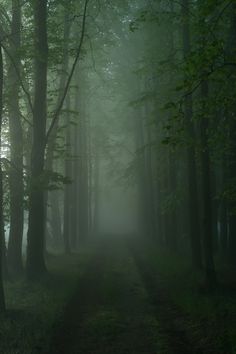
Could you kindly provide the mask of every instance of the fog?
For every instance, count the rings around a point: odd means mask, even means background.
[[[12,16],[12,28],[3,21],[4,32],[11,32],[12,42],[3,38],[2,51],[2,106],[3,212],[6,252],[12,260],[12,268],[23,268],[22,247],[31,266],[26,262],[29,272],[35,267],[43,272],[46,268],[44,254],[47,248],[52,252],[77,252],[83,244],[101,234],[112,235],[133,234],[142,235],[173,251],[184,250],[197,268],[207,265],[206,277],[215,280],[214,249],[231,250],[231,235],[234,229],[234,174],[229,171],[234,162],[234,121],[230,120],[233,104],[233,91],[227,75],[231,75],[233,51],[229,49],[233,38],[230,31],[232,19],[228,18],[227,8],[217,23],[219,32],[213,37],[211,24],[201,22],[206,10],[210,19],[220,13],[220,5],[191,4],[185,0],[180,4],[170,1],[123,1],[118,4],[107,1],[92,4],[87,0],[67,5],[53,1],[37,15],[29,3],[6,9]],[[223,28],[223,16],[227,17],[228,28]]]
[[[129,189],[128,190],[121,187],[113,187],[109,192],[109,188],[104,185],[102,192],[103,194],[100,201],[100,210],[99,217],[100,223],[99,232],[103,234],[110,235],[114,234],[118,236],[119,234],[123,235],[128,234],[137,234],[138,230],[137,223],[138,218],[137,201],[137,194],[135,190]]]
[[[236,256],[236,0],[215,1],[209,0],[34,0],[30,1],[0,0],[0,322],[0,329],[8,338],[0,349],[0,353],[80,353],[84,354],[117,353],[208,353],[230,354],[236,351],[234,310]],[[10,338],[5,329],[11,327],[16,339]],[[27,328],[37,328],[35,338]],[[159,343],[169,347],[159,351]],[[61,328],[58,324],[58,312],[61,317]],[[78,333],[84,339],[78,344]],[[202,322],[207,330],[202,334]],[[8,315],[2,321],[1,314]]]

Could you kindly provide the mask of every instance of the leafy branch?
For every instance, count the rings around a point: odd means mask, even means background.
[[[83,16],[81,34],[80,41],[76,55],[69,75],[66,83],[65,88],[60,101],[56,110],[53,116],[53,118],[50,126],[46,134],[45,143],[45,148],[48,143],[49,139],[49,138],[59,117],[64,103],[74,74],[76,67],[81,55],[82,46],[84,41],[86,27],[86,23],[88,6],[90,0],[85,0],[84,8],[83,12]]]

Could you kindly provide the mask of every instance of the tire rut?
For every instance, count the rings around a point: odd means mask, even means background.
[[[83,329],[83,324],[89,313],[94,312],[99,305],[101,295],[100,288],[98,279],[101,277],[102,271],[106,260],[104,256],[97,254],[86,271],[82,278],[80,278],[76,289],[72,297],[68,303],[61,318],[57,324],[55,324],[54,333],[52,337],[48,354],[69,354],[74,353],[74,346],[78,343],[79,339],[82,335]]]
[[[163,333],[167,338],[170,354],[230,354],[231,352],[230,345],[225,342],[224,348],[219,349],[214,343],[214,339],[209,341],[207,324],[203,323],[195,323],[189,315],[183,313],[170,299],[167,289],[160,284],[161,282],[156,271],[152,270],[141,257],[139,251],[129,240],[128,245],[129,249],[134,258],[137,267],[155,310],[155,315],[161,326]]]

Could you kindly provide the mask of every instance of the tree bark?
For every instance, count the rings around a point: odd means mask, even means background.
[[[51,213],[50,212],[51,217],[50,219],[52,234],[52,240],[55,247],[59,247],[62,241],[62,233],[61,216],[59,204],[59,190],[58,192],[57,190],[50,193],[50,196],[49,201],[50,199]]]
[[[201,97],[203,101],[202,107],[203,113],[200,124],[201,144],[201,150],[202,184],[203,212],[203,238],[204,248],[205,268],[206,278],[207,284],[209,288],[214,288],[216,284],[216,277],[214,261],[213,256],[213,241],[212,218],[211,183],[210,160],[210,156],[208,138],[208,128],[209,126],[208,117],[205,116],[205,110],[207,109],[205,104],[206,100],[209,95],[208,81],[203,81],[201,88]]]
[[[3,180],[2,165],[2,161],[0,161],[0,313],[6,312],[5,311],[5,299],[3,285],[2,263],[2,259],[5,245],[4,244],[4,226],[3,205]],[[2,48],[0,44],[0,147],[1,149],[1,144],[2,122],[3,100],[3,80],[4,76],[3,65]]]
[[[195,144],[195,132],[194,125],[192,121],[193,111],[193,104],[192,95],[188,95],[185,99],[184,108],[185,112],[185,116],[188,133],[190,139],[190,143],[187,149],[187,158],[188,184],[188,195],[189,217],[189,225],[190,241],[193,267],[196,269],[202,269],[202,259],[200,231],[199,205],[198,200],[198,189],[197,176]],[[189,0],[182,0],[183,29],[183,50],[184,58],[187,59],[190,54],[191,50],[190,28],[189,19]]]
[[[64,193],[64,222],[63,233],[64,245],[64,249],[67,254],[71,253],[71,228],[72,224],[71,220],[72,210],[71,205],[72,193],[72,186],[73,185],[69,184],[65,186]],[[72,179],[72,167],[71,144],[71,136],[70,113],[69,114],[70,107],[70,98],[71,97],[67,96],[66,103],[66,120],[65,125],[66,123],[66,146],[65,169],[65,175],[68,179]]]
[[[64,93],[68,73],[69,63],[69,42],[71,27],[71,23],[69,19],[69,10],[66,4],[64,19],[64,23],[63,48],[63,54],[61,70],[61,74],[59,82],[59,92],[57,100],[55,110],[60,105],[62,97]],[[57,137],[58,129],[60,122],[58,118],[55,123],[54,127],[48,141],[46,159],[45,166],[48,171],[53,171],[55,146]],[[48,197],[51,193],[47,191],[45,193],[45,205],[47,206]],[[57,216],[60,217],[60,213],[57,213]],[[51,214],[53,216],[53,210]],[[55,200],[55,194],[53,191],[54,195]],[[55,222],[52,223],[55,225]],[[61,223],[61,221],[58,222]],[[47,208],[46,211],[47,213]]]
[[[86,115],[85,108],[83,104],[81,95],[79,95],[80,109],[78,129],[78,140],[79,138],[78,147],[79,160],[78,165],[78,194],[79,198],[78,207],[78,236],[79,236],[78,240],[81,245],[87,240],[88,236],[89,215],[88,214],[88,172],[87,149],[87,128]]]
[[[22,253],[22,244],[24,220],[24,210],[23,206],[24,196],[23,173],[23,134],[21,122],[21,117],[19,105],[19,93],[20,85],[15,67],[16,66],[20,72],[20,53],[19,53],[21,41],[21,5],[19,0],[12,0],[12,16],[10,49],[12,57],[14,58],[14,64],[10,62],[8,73],[9,90],[8,95],[9,125],[10,133],[10,152],[11,156],[10,177],[10,229],[8,247],[8,259],[9,271],[15,274],[23,272]]]
[[[46,267],[44,257],[45,225],[45,211],[44,194],[45,190],[43,185],[45,144],[46,132],[46,121],[47,111],[46,107],[47,91],[47,74],[48,54],[47,31],[47,0],[34,0],[33,5],[35,40],[35,85],[34,96],[33,119],[33,141],[31,157],[31,174],[29,202],[29,220],[27,254],[26,271],[29,279],[36,279],[46,273]]]
[[[100,226],[99,217],[99,213],[100,193],[100,170],[101,168],[100,163],[99,148],[97,148],[97,154],[95,155],[94,170],[94,201],[93,220],[93,235],[96,236],[99,234],[100,229],[99,224]]]
[[[228,114],[229,124],[229,133],[230,151],[230,155],[228,159],[228,182],[231,187],[235,188],[236,168],[236,112],[235,107],[233,108],[230,107],[229,116]],[[229,256],[229,260],[232,266],[236,267],[236,211],[236,201],[232,198],[228,203],[228,234]],[[229,35],[227,56],[229,61],[235,61],[236,49],[236,5],[234,1],[231,7],[231,11],[230,26]],[[232,91],[235,92],[235,87],[236,71],[234,67],[230,74],[231,79]]]

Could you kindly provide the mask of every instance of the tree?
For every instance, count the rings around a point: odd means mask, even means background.
[[[235,187],[236,173],[236,118],[235,120],[236,113],[234,103],[235,105],[235,100],[233,97],[233,107],[231,107],[228,113],[229,125],[229,130],[230,152],[228,160],[228,175],[229,181],[230,191],[229,210],[228,228],[229,236],[228,234],[229,242],[229,260],[232,266],[236,266],[236,216],[235,214],[236,202],[234,194]],[[227,50],[226,54],[229,61],[235,62],[236,50],[236,43],[235,39],[236,31],[236,4],[234,1],[229,9],[231,9],[230,20],[230,25]],[[230,86],[233,93],[235,95],[236,88],[235,83],[236,71],[234,66],[231,70],[231,75]]]
[[[37,278],[46,272],[44,256],[45,213],[44,194],[44,186],[43,182],[44,174],[44,160],[46,137],[47,100],[47,78],[48,56],[47,21],[47,0],[35,0],[33,3],[35,47],[35,68],[33,120],[33,140],[31,156],[31,167],[29,205],[29,215],[27,257],[26,267],[27,275],[31,280]]]
[[[186,93],[184,101],[184,106],[186,123],[190,142],[187,148],[187,159],[188,181],[188,188],[189,186],[188,194],[189,216],[190,236],[192,256],[192,260],[194,268],[198,269],[202,269],[201,248],[200,228],[199,217],[198,187],[197,181],[196,164],[196,156],[195,145],[196,141],[195,134],[195,130],[193,120],[193,101],[192,94]],[[189,9],[189,0],[183,0],[182,3],[183,27],[183,52],[184,60],[187,61],[191,53],[190,25],[189,16],[190,16]]]
[[[23,202],[24,198],[23,171],[23,136],[21,120],[21,114],[19,104],[19,96],[20,84],[18,74],[20,71],[20,56],[21,34],[21,5],[19,0],[12,0],[12,16],[11,31],[10,46],[9,50],[13,59],[14,57],[14,63],[9,59],[8,78],[8,101],[9,121],[10,143],[11,158],[10,173],[10,230],[8,248],[8,263],[10,271],[16,274],[21,273],[23,269],[22,256],[22,239],[23,235],[24,213]]]
[[[5,245],[4,244],[4,227],[3,206],[3,180],[2,163],[2,159],[0,162],[0,313],[3,313],[5,310],[5,299],[3,287],[2,268],[2,258],[4,250]],[[2,46],[0,43],[0,147],[2,146],[1,144],[2,122],[3,100],[3,82],[4,78],[3,61],[2,50]]]

